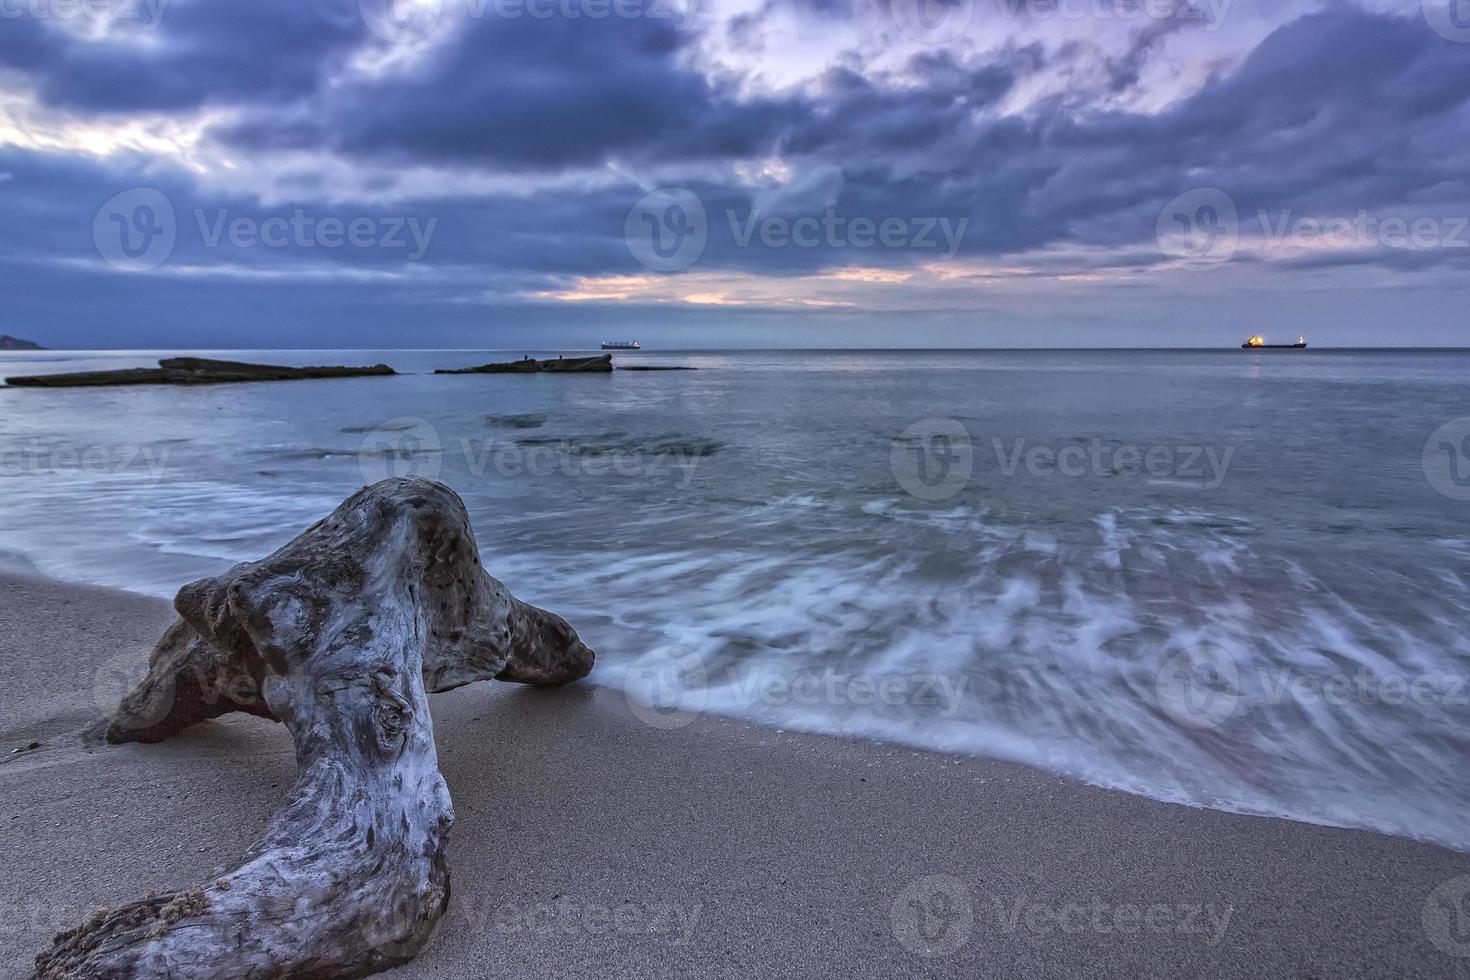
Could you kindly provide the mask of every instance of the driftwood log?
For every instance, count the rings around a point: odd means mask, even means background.
[[[174,602],[180,618],[153,651],[146,680],[126,698],[105,732],[108,742],[159,741],[206,717],[248,711],[284,722],[295,741],[299,773],[285,803],[236,868],[192,890],[153,896],[96,915],[60,936],[36,960],[37,978],[350,978],[370,974],[409,961],[428,938],[450,897],[444,837],[454,821],[451,800],[438,767],[426,694],[490,678],[552,686],[584,677],[594,657],[565,620],[517,600],[481,567],[465,508],[452,489],[423,479],[391,479],[360,490],[324,519],[270,556],[181,588]]]

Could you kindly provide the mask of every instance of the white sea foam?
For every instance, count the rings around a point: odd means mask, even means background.
[[[1177,359],[1121,390],[1111,376],[1089,393],[1092,373],[1120,370],[1072,353],[1055,378],[1008,360],[983,378],[948,366],[956,355],[914,355],[920,378],[899,383],[868,355],[849,357],[844,372],[813,369],[810,354],[661,379],[615,376],[596,390],[564,383],[450,391],[428,374],[376,387],[302,385],[8,398],[0,451],[34,440],[45,450],[146,445],[170,451],[165,472],[73,473],[30,469],[0,482],[5,507],[0,546],[54,575],[171,595],[180,583],[265,554],[329,511],[364,479],[353,449],[357,434],[402,417],[425,418],[447,447],[486,435],[485,415],[535,417],[538,439],[649,452],[670,445],[719,447],[687,472],[594,479],[575,473],[505,476],[444,452],[434,473],[466,498],[487,567],[521,597],[564,614],[600,654],[592,682],[620,686],[651,660],[699,664],[689,692],[699,708],[793,730],[825,732],[1012,760],[1158,799],[1374,829],[1468,848],[1470,692],[1449,690],[1470,668],[1470,608],[1462,511],[1424,485],[1417,493],[1380,460],[1418,458],[1426,381],[1403,388],[1399,410],[1377,398],[1373,433],[1395,432],[1389,443],[1344,445],[1333,421],[1354,410],[1351,380],[1291,379],[1273,392],[1299,423],[1258,439],[1238,415],[1242,389],[1223,382],[1217,364]],[[1106,402],[1121,421],[1109,444],[1168,443],[1176,430],[1239,449],[1227,479],[1214,489],[1168,479],[1007,477],[984,465],[948,499],[931,503],[905,494],[890,468],[891,439],[940,405],[964,420],[980,445],[990,434],[1053,446],[1097,428],[1093,407]],[[1161,695],[1161,684],[1183,675],[1204,706]],[[1462,375],[1449,370],[1433,381],[1451,403]],[[1402,704],[1397,689],[1418,681],[1421,696]],[[866,696],[886,679],[896,697]]]

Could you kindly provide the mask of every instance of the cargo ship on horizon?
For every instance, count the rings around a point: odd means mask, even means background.
[[[1264,337],[1260,335],[1253,335],[1241,344],[1242,349],[1305,349],[1308,345],[1304,338],[1300,336],[1296,343],[1290,344],[1267,344]]]
[[[603,341],[601,344],[601,349],[606,350],[637,350],[641,349],[641,344],[637,341]]]

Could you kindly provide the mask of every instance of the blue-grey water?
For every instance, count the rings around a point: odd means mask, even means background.
[[[218,355],[278,363],[392,363],[404,377],[230,386],[0,391],[0,552],[55,576],[169,595],[183,582],[268,553],[371,479],[412,472],[445,480],[466,499],[487,567],[523,597],[565,614],[600,655],[594,681],[631,687],[651,724],[679,725],[683,709],[730,713],[772,724],[1012,759],[1156,798],[1377,830],[1470,849],[1470,637],[1470,410],[1470,352],[642,352],[619,362],[694,365],[693,372],[434,377],[428,370],[506,358],[486,352],[254,352]],[[147,365],[166,352],[0,354],[0,374]]]

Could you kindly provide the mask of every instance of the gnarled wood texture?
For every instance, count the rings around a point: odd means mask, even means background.
[[[576,680],[590,671],[594,655],[561,618],[518,601],[482,568],[462,501],[444,485],[418,479],[390,479],[364,489],[273,555],[182,588],[174,601],[181,618],[154,649],[147,679],[127,697],[108,730],[109,741],[159,741],[200,720],[238,709],[277,719],[290,728],[300,771],[285,804],[235,869],[194,890],[150,897],[94,915],[37,957],[37,978],[340,978],[364,976],[410,960],[427,939],[450,898],[444,837],[453,822],[452,804],[438,767],[426,694],[489,678],[550,685]]]

